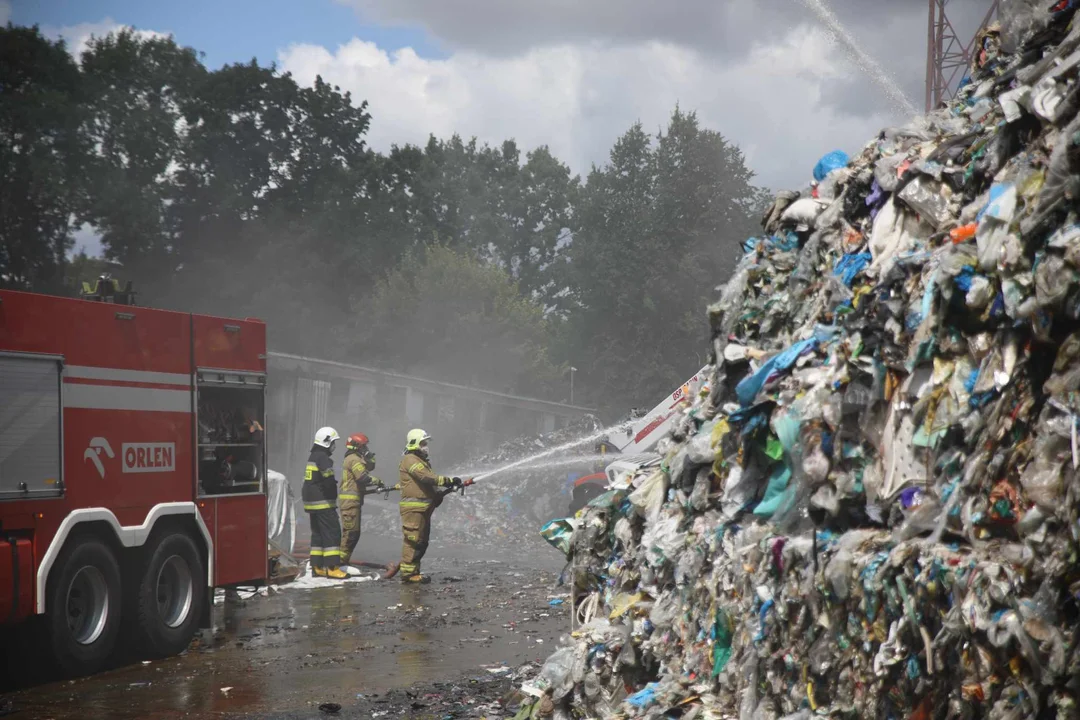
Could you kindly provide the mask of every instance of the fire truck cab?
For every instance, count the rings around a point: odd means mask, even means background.
[[[84,300],[0,290],[0,623],[19,623],[37,617],[59,667],[71,674],[86,674],[100,669],[112,656],[123,626],[125,644],[136,643],[142,656],[166,656],[186,649],[197,628],[208,625],[213,587],[262,584],[267,576],[265,403],[266,337],[264,324],[133,306],[131,289],[103,292],[100,285]]]

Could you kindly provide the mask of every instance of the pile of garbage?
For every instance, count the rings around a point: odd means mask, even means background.
[[[536,534],[535,528],[551,519],[566,515],[573,483],[569,479],[576,472],[592,471],[593,436],[603,427],[596,416],[585,415],[569,422],[564,428],[539,435],[525,436],[505,442],[491,452],[474,457],[459,467],[442,468],[435,457],[434,469],[441,474],[464,476],[480,475],[483,479],[468,489],[464,497],[456,495],[447,498],[437,511],[431,542],[434,547],[449,545],[489,546],[493,549],[514,548],[515,553],[529,547],[545,553],[551,551]],[[400,534],[400,520],[395,503],[383,505],[369,502],[365,506],[365,531],[396,536]],[[486,477],[482,475],[537,455],[543,455],[534,463],[529,463]],[[383,480],[390,481],[386,470]]]
[[[886,129],[855,157],[831,154],[816,168],[814,186],[802,193],[779,193],[763,219],[764,236],[746,241],[744,258],[709,313],[713,329],[713,372],[707,390],[692,394],[671,436],[660,443],[663,465],[596,499],[574,519],[569,548],[578,627],[528,687],[554,718],[601,716],[707,718],[1080,718],[1080,441],[1080,21],[1074,22],[1077,1],[1003,2],[1003,21],[980,32],[968,81],[954,102],[903,127]]]

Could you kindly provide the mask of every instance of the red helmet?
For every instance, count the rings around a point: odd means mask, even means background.
[[[346,447],[348,449],[358,449],[367,447],[369,440],[367,436],[361,433],[356,433],[349,436],[347,440]]]

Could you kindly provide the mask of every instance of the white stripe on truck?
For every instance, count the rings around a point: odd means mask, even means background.
[[[65,383],[63,387],[63,405],[65,409],[82,409],[191,413],[191,390],[93,385],[74,383]]]

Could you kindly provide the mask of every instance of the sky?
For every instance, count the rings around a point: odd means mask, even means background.
[[[638,120],[651,132],[659,132],[677,104],[742,148],[759,184],[775,189],[804,186],[818,157],[836,148],[855,153],[883,127],[903,123],[924,100],[927,0],[409,0],[187,0],[181,4],[138,0],[0,0],[0,23],[37,24],[51,37],[64,37],[74,53],[90,38],[124,26],[174,36],[178,43],[200,50],[208,67],[256,59],[289,72],[302,84],[311,84],[318,75],[369,102],[372,121],[368,142],[377,150],[457,133],[494,144],[511,137],[526,149],[545,144],[577,173],[586,174],[593,164],[603,164],[615,140]],[[970,38],[990,4],[989,0],[951,0],[948,11],[960,37]],[[843,27],[830,27],[823,19],[831,13]]]

